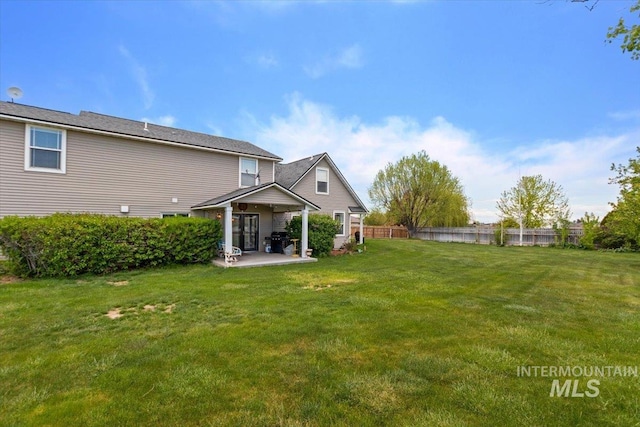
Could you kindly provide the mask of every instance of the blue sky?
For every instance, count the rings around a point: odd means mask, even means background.
[[[640,143],[640,62],[621,52],[619,42],[605,43],[607,29],[622,16],[632,19],[627,11],[634,2],[601,0],[592,11],[569,1],[370,1],[266,2],[164,1],[62,2],[0,0],[0,98],[7,101],[6,88],[18,85],[24,93],[21,103],[74,113],[86,110],[250,141],[283,157],[286,162],[327,150],[364,201],[377,170],[403,156],[422,150],[446,165],[459,177],[472,203],[473,217],[480,221],[497,221],[495,203],[501,192],[514,185],[520,175],[541,174],[565,187],[575,219],[589,211],[604,216],[619,190],[608,182],[610,164],[628,161]]]

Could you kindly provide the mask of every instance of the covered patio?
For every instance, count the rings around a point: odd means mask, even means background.
[[[286,255],[274,253],[256,252],[246,252],[242,255],[237,257],[237,261],[228,263],[225,263],[225,257],[219,257],[213,260],[213,264],[220,267],[241,268],[284,265],[316,262],[317,258],[307,257],[295,257],[290,255]]]
[[[246,266],[253,264],[268,265],[299,262],[307,258],[308,240],[308,217],[310,211],[318,211],[319,207],[291,191],[274,182],[240,189],[207,201],[191,208],[195,211],[201,211],[205,217],[218,219],[222,223],[223,235],[221,244],[226,256],[220,259],[222,266]],[[299,213],[302,219],[302,227],[300,239],[297,243],[299,258],[275,253],[271,255],[269,242],[273,232],[285,232],[285,222],[275,220],[285,214],[289,216],[292,212]],[[243,252],[235,261],[234,250]],[[228,260],[234,258],[234,263]],[[244,257],[249,257],[247,262]]]

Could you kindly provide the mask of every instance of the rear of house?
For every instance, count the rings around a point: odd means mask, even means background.
[[[317,211],[331,215],[344,225],[336,238],[336,246],[340,246],[349,235],[349,215],[353,210],[367,212],[327,153],[292,163],[304,167],[304,171],[285,185],[277,177],[282,170],[281,158],[250,143],[83,111],[78,115],[0,101],[0,218],[9,215],[47,215],[57,212],[90,212],[111,215],[147,217],[182,216],[200,216],[220,220],[225,228],[225,242],[249,251],[263,251],[272,232],[283,230],[286,220],[295,214],[305,215]]]
[[[165,135],[173,133],[171,128],[84,112],[80,116],[9,103],[0,103],[0,217],[8,215],[47,215],[56,212],[91,212],[115,215],[124,214],[143,217],[156,217],[170,215],[201,215],[191,210],[192,206],[240,187],[243,179],[242,165],[259,169],[261,182],[274,182],[274,166],[281,158],[242,141],[243,152],[235,153],[207,145],[206,139],[213,137],[202,134],[202,145],[194,145],[168,140]],[[232,140],[218,138],[222,144]]]

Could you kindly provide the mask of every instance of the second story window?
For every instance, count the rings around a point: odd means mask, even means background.
[[[240,158],[240,187],[247,187],[256,185],[256,179],[258,171],[258,163],[257,159]]]
[[[329,194],[329,173],[328,169],[320,168],[316,168],[316,194]]]
[[[63,130],[37,127],[28,125],[26,129],[25,152],[25,170],[29,170],[45,172],[66,173],[66,132]]]

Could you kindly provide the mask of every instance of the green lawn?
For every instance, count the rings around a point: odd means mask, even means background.
[[[467,425],[516,426],[640,426],[640,377],[598,376],[597,397],[549,397],[554,377],[518,377],[518,366],[587,367],[640,366],[640,254],[621,254],[538,248],[496,247],[403,240],[371,240],[364,254],[322,259],[313,264],[247,269],[223,269],[211,266],[179,267],[76,279],[9,282],[0,285],[0,425],[118,426],[159,425],[315,426],[346,425],[462,426]],[[564,378],[579,381],[579,392],[585,392],[589,377]],[[107,316],[109,311],[122,315],[114,320]]]

